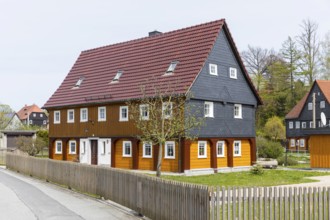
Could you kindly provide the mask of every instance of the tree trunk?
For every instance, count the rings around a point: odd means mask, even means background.
[[[161,176],[161,172],[162,156],[162,143],[159,144],[158,156],[157,167],[156,176],[159,177]]]

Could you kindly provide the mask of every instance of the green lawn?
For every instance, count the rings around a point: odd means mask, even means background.
[[[305,178],[306,177],[319,176],[330,175],[330,173],[309,171],[301,171],[273,170],[267,170],[261,175],[255,175],[248,172],[243,172],[221,173],[209,175],[197,176],[162,176],[162,178],[167,179],[175,180],[184,182],[207,185],[212,186],[243,186],[247,187],[254,186],[270,186],[281,185],[302,183],[309,182],[313,182],[315,181]]]

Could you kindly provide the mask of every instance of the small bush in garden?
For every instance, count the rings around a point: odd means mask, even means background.
[[[287,157],[287,166],[294,166],[298,164],[298,161],[293,159],[289,157]],[[278,164],[281,165],[285,165],[285,156],[278,158]]]
[[[284,149],[283,148],[279,142],[270,141],[266,139],[261,137],[257,137],[257,143],[258,157],[267,158],[271,158],[276,159],[282,156],[283,154]]]
[[[250,170],[250,173],[256,175],[262,175],[264,172],[263,168],[261,167],[263,166],[256,164],[258,165],[254,165]]]

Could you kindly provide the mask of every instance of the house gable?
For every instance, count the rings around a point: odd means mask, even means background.
[[[206,124],[200,129],[193,132],[203,137],[221,136],[224,137],[240,137],[255,136],[255,114],[256,106],[262,102],[254,89],[254,88],[239,58],[235,53],[236,49],[229,39],[229,34],[226,28],[223,28],[220,32],[218,37],[202,69],[190,89],[193,97],[190,103],[202,110],[205,101],[210,101],[214,102],[214,118],[206,118]],[[234,119],[234,104],[242,104],[242,119]],[[210,64],[215,64],[217,67],[217,75],[213,75],[209,73]],[[237,78],[230,78],[230,68],[235,68],[237,71]],[[203,115],[198,116],[203,117]]]

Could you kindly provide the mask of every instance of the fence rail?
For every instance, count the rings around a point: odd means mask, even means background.
[[[175,182],[147,176],[126,171],[105,167],[80,164],[71,162],[50,160],[51,159],[38,158],[7,153],[6,160],[6,164],[7,168],[18,171],[25,174],[30,175],[66,186],[87,193],[98,195],[127,207],[152,219],[184,219],[188,220],[193,219],[209,219],[210,208],[209,191],[208,187]]]
[[[211,203],[211,219],[249,219],[269,219],[273,220],[292,219],[330,219],[330,202],[329,187],[316,188],[308,187],[269,187],[261,188],[257,187],[253,188],[222,188],[218,187],[210,189]]]

